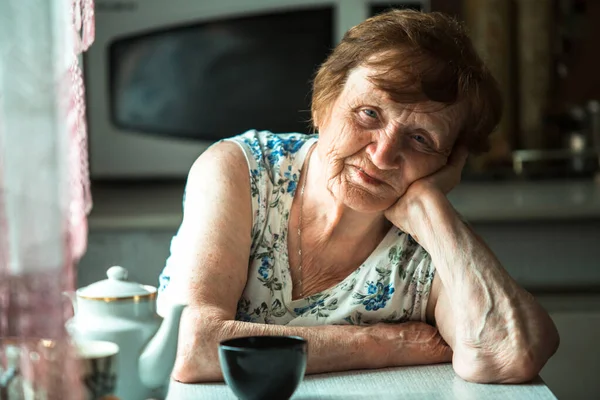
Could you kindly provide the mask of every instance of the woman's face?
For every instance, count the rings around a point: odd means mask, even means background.
[[[387,93],[377,88],[367,77],[375,71],[365,67],[360,67],[351,72],[342,92],[329,111],[328,118],[319,124],[318,154],[326,168],[327,188],[334,197],[356,211],[365,212],[381,212],[393,205],[405,192],[412,183],[435,172],[445,165],[454,145],[462,119],[461,113],[457,107],[448,107],[442,110],[431,112],[432,106],[399,104],[391,100]]]

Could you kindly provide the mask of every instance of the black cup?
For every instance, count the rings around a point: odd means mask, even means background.
[[[289,399],[294,392],[304,376],[307,362],[307,341],[301,337],[289,336],[256,336],[231,339],[221,342],[219,346],[219,359],[225,382],[239,399],[248,400],[261,399]]]

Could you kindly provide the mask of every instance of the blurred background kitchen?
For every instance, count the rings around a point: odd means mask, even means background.
[[[90,230],[88,250],[78,269],[78,287],[103,279],[107,268],[116,264],[128,268],[131,280],[154,285],[169,253],[170,241],[182,218],[181,202],[186,175],[196,157],[214,141],[254,128],[282,132],[310,132],[310,82],[314,72],[346,30],[366,18],[392,7],[447,12],[466,22],[476,46],[499,81],[505,97],[505,113],[488,154],[470,158],[461,185],[450,194],[452,202],[491,246],[512,276],[533,293],[551,313],[561,333],[561,348],[541,374],[559,399],[600,398],[600,345],[600,198],[600,0],[424,0],[390,1],[364,0],[222,0],[218,1],[96,0],[96,42],[84,56],[91,179],[94,205],[89,221]]]

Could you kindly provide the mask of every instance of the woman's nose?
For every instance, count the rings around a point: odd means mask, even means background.
[[[386,170],[397,169],[400,167],[402,160],[401,142],[397,136],[380,135],[377,139],[366,147],[367,154],[369,155],[374,166],[381,170]]]

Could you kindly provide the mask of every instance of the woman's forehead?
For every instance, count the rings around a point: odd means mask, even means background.
[[[386,96],[385,92],[375,86],[373,82],[369,78],[375,71],[370,68],[361,66],[354,69],[350,72],[347,79],[342,92],[342,95],[346,94],[350,97],[357,96],[371,96],[374,100]]]
[[[396,102],[391,98],[390,94],[376,86],[369,77],[378,72],[371,68],[362,66],[355,69],[350,73],[340,97],[342,103],[350,104],[371,105],[381,107],[394,114],[405,116],[410,116],[410,120],[419,125],[424,129],[450,134],[459,130],[464,120],[464,107],[460,104],[455,104],[449,106],[433,102],[428,102],[413,104],[404,104]]]

